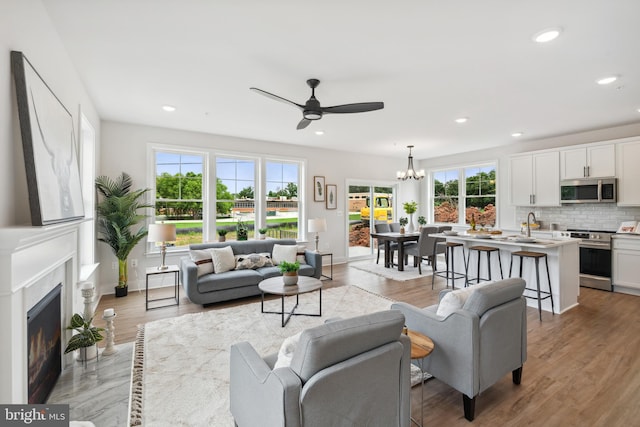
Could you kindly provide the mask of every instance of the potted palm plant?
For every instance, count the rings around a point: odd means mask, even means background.
[[[144,200],[144,196],[150,189],[131,190],[132,178],[124,172],[114,180],[104,175],[96,178],[95,185],[101,199],[97,205],[97,224],[99,236],[98,240],[108,244],[118,260],[118,284],[115,288],[116,297],[127,295],[127,285],[128,279],[127,260],[130,253],[133,249],[148,233],[145,225],[135,228],[148,216],[138,212],[142,209],[155,207]]]
[[[259,236],[260,240],[264,240],[266,236],[267,230],[267,228],[261,228],[257,231],[259,232]]]
[[[217,231],[217,233],[219,237],[219,242],[225,242],[226,240],[226,235],[228,231],[227,230],[223,228],[219,228]]]
[[[284,261],[280,263],[279,262],[278,266],[283,275],[283,279],[284,285],[296,285],[298,280],[298,272],[300,265],[298,261],[292,263]]]

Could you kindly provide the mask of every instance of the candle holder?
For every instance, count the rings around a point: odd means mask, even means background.
[[[105,356],[113,354],[117,352],[117,350],[114,346],[115,335],[114,333],[115,329],[114,324],[114,319],[118,315],[114,313],[113,315],[107,316],[103,315],[103,319],[105,320],[106,324],[106,329],[105,327],[106,335],[106,346],[102,353],[104,357]]]
[[[84,298],[84,306],[83,317],[86,319],[92,319],[93,317],[92,303],[94,294],[94,287],[92,286],[90,287],[83,287],[81,290],[82,297]]]
[[[80,284],[81,290],[81,294],[84,299],[84,305],[83,316],[85,320],[92,319],[94,314],[92,308],[93,297],[95,288],[91,282],[83,282]],[[76,360],[84,362],[85,367],[88,360],[92,360],[98,357],[97,344],[96,346],[86,347],[80,350],[77,355]]]

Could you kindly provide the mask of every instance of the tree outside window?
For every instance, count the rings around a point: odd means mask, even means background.
[[[472,214],[474,216],[476,224],[478,224],[482,227],[486,226],[493,227],[496,221],[495,199],[496,191],[495,166],[488,166],[484,167],[465,168],[466,196],[465,222],[470,223]]]
[[[284,238],[299,238],[299,209],[298,188],[300,172],[298,163],[288,162],[266,161],[266,214],[267,234],[273,237]]]

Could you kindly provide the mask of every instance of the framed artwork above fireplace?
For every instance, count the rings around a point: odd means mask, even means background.
[[[24,157],[32,226],[40,226],[82,218],[84,214],[81,185],[72,116],[23,54],[17,51],[11,51],[11,65],[14,78]]]

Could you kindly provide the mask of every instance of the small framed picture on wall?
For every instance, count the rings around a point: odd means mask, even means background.
[[[314,176],[313,186],[314,196],[314,201],[318,202],[322,202],[326,200],[325,191],[325,176]]]
[[[337,185],[331,184],[327,184],[326,187],[326,209],[337,209]]]

